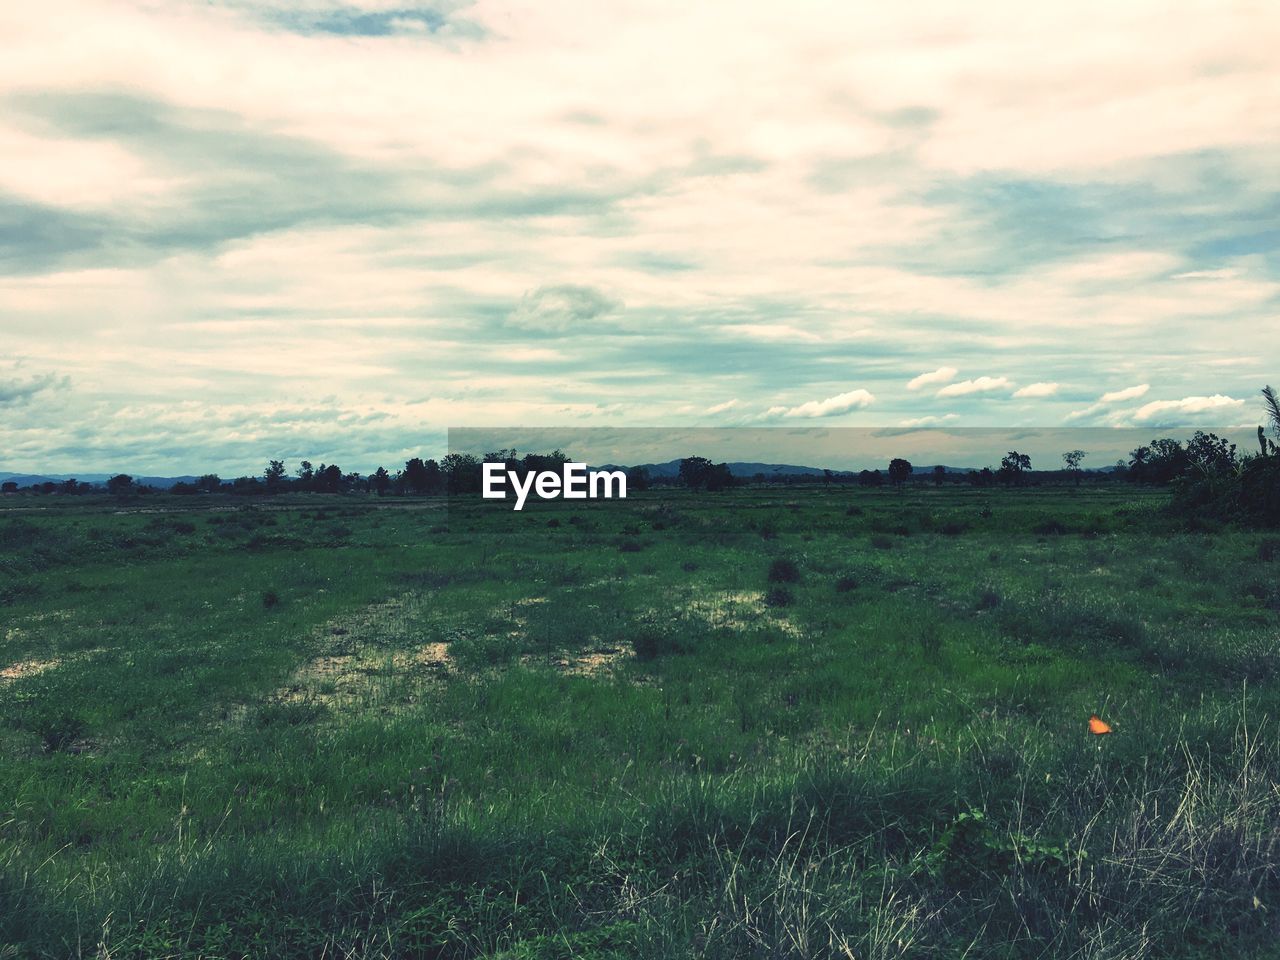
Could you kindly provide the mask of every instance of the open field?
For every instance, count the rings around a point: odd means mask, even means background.
[[[518,514],[492,504],[454,504],[303,495],[252,505],[228,498],[13,498],[0,504],[0,958],[37,957],[825,957],[1271,957],[1280,927],[1280,576],[1280,539],[1234,528],[1191,529],[1161,512],[1167,495],[1119,485],[1015,490],[750,488],[715,496],[656,491],[619,502],[535,504]],[[1114,725],[1113,736],[1090,737],[1084,722],[1095,711]]]

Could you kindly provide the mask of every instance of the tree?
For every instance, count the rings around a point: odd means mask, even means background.
[[[1022,454],[1016,451],[1011,451],[1002,459],[999,476],[1007,484],[1011,483],[1021,485],[1025,473],[1031,471],[1031,461],[1029,455]]]
[[[123,495],[133,491],[133,480],[131,476],[123,474],[119,474],[108,479],[107,484],[107,488],[108,492],[114,495]]]
[[[990,467],[985,467],[980,471],[969,471],[967,478],[970,484],[977,487],[988,487],[993,485],[996,481],[996,476]]]
[[[1211,473],[1215,474],[1234,472],[1238,462],[1235,445],[1213,434],[1207,434],[1202,431],[1196,431],[1191,440],[1187,443],[1185,453],[1190,466],[1205,474]]]
[[[724,462],[711,465],[707,471],[704,480],[707,492],[718,492],[734,485],[734,479],[728,465]]]
[[[481,486],[481,463],[475,456],[470,454],[450,453],[444,457],[440,464],[440,468],[444,476],[447,491],[451,494],[480,492]]]
[[[264,472],[264,478],[268,491],[272,493],[278,492],[282,485],[286,474],[286,469],[283,461],[277,460],[271,460],[268,466]]]
[[[314,478],[315,487],[319,492],[336,493],[341,491],[343,476],[341,469],[336,465],[326,465],[322,463],[320,467],[316,472]]]
[[[946,468],[942,465],[936,465],[933,469],[933,478],[935,486],[942,486],[946,477]]]
[[[400,477],[400,481],[405,489],[414,494],[424,494],[430,492],[430,473],[425,462],[420,458],[412,458],[406,462]],[[438,475],[438,465],[431,461],[436,467],[436,472]]]
[[[7,494],[13,494],[18,492],[18,484],[14,481],[6,481],[2,484],[0,484],[0,492]]]
[[[863,469],[858,476],[858,481],[859,486],[868,487],[880,487],[883,483],[883,478],[878,470],[871,470]]]
[[[907,479],[913,472],[913,465],[908,461],[901,458],[893,458],[890,463],[888,470],[889,478],[892,484],[900,489]]]
[[[308,460],[303,460],[300,464],[297,475],[303,486],[308,487],[312,483],[314,476],[314,471],[313,464]]]
[[[679,468],[679,477],[690,489],[698,489],[706,483],[707,475],[713,465],[708,459],[694,456],[682,459]]]
[[[1080,482],[1082,472],[1081,467],[1082,462],[1087,455],[1086,451],[1076,449],[1062,454],[1062,458],[1068,470],[1073,474],[1076,486],[1078,486]]]
[[[221,488],[222,482],[219,476],[215,474],[208,474],[200,477],[195,485],[198,490],[207,493],[215,493]]]
[[[650,483],[650,478],[648,470],[643,466],[637,466],[627,470],[627,483],[628,491],[643,491],[649,489]]]
[[[1272,432],[1280,441],[1280,398],[1271,386],[1267,384],[1261,391],[1264,398],[1266,415]],[[1262,425],[1258,426],[1258,436],[1262,456],[1275,456],[1280,454],[1280,447],[1277,442],[1266,437],[1266,428]]]
[[[384,496],[391,485],[391,477],[383,466],[379,466],[370,479],[370,486],[375,493],[379,496]]]

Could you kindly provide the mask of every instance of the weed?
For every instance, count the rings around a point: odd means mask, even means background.
[[[801,578],[799,567],[792,559],[780,557],[773,560],[768,570],[767,579],[769,583],[797,583]]]

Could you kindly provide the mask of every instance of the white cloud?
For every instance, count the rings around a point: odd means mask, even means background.
[[[958,414],[951,413],[939,416],[937,415],[928,415],[920,417],[907,419],[900,422],[899,426],[908,428],[912,428],[936,425],[944,423],[958,419]]]
[[[1142,397],[1149,391],[1150,385],[1145,383],[1118,390],[1105,393],[1095,402],[1087,407],[1069,413],[1065,418],[1067,422],[1093,417],[1108,411],[1116,404]]]
[[[706,408],[705,414],[713,415],[725,412],[738,406],[740,402],[735,398]]]
[[[1136,399],[1143,396],[1150,390],[1150,384],[1141,384],[1116,391],[1104,393],[1098,402],[1105,404],[1111,404]]]
[[[1038,382],[1026,386],[1019,389],[1013,393],[1013,398],[1040,398],[1052,396],[1058,392],[1060,385],[1055,382]]]
[[[901,391],[901,372],[951,362],[915,377],[886,420],[929,420],[938,395],[1045,396],[1047,374],[1097,395],[1118,376],[1155,378],[1174,397],[1242,393],[1257,375],[1214,359],[1278,354],[1280,277],[1264,252],[1203,256],[1204,248],[1257,250],[1255,214],[1280,190],[1280,65],[1273,51],[1279,5],[1190,3],[1173,18],[1158,0],[1089,0],[1053,11],[1005,0],[970,5],[846,4],[804,13],[749,0],[732,8],[665,0],[634,4],[433,3],[432,14],[489,31],[472,40],[395,0],[171,0],[59,0],[57,17],[38,4],[0,3],[0,191],[15,229],[0,238],[5,352],[70,377],[74,388],[41,394],[41,405],[67,401],[81,432],[109,434],[122,407],[154,419],[177,394],[203,399],[193,435],[226,412],[250,421],[299,397],[334,397],[334,406],[405,410],[403,397],[437,398],[400,419],[408,436],[420,425],[605,415],[698,420],[718,397],[822,396],[833,381]],[[0,451],[46,468],[41,452],[73,459],[77,437],[0,418]],[[297,28],[352,17],[353,10],[383,15],[399,36]],[[1116,390],[1074,416],[1114,417],[1144,394]],[[771,409],[769,417],[834,416],[835,398]],[[1010,376],[953,382],[959,371],[998,365]],[[653,49],[663,50],[663,82],[636,83],[652,75]],[[757,406],[714,409],[747,419]],[[1026,41],[1050,31],[1052,48]]]
[[[777,417],[790,418],[819,418],[839,415],[867,407],[875,401],[875,396],[865,389],[861,388],[818,401],[809,401],[794,407],[776,406],[769,408],[764,415],[767,418]]]
[[[1240,411],[1246,401],[1219,394],[1211,396],[1196,396],[1188,397],[1178,400],[1154,401],[1147,403],[1132,413],[1132,420],[1137,423],[1156,421],[1163,423],[1176,424],[1180,418],[1208,412],[1224,413]]]
[[[1004,377],[995,377],[983,376],[978,378],[954,383],[944,387],[937,392],[936,397],[954,397],[1005,390],[1013,386],[1012,382]]]
[[[926,386],[947,382],[953,379],[959,372],[955,367],[943,366],[931,372],[923,373],[910,380],[907,385],[907,389],[913,391],[919,390]]]

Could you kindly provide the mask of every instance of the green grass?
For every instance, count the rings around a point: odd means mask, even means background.
[[[499,506],[305,496],[261,505],[161,497],[130,502],[13,498],[0,518],[0,957],[1170,957],[1269,956],[1280,911],[1280,752],[1274,737],[1280,617],[1274,538],[1230,528],[1197,531],[1166,517],[1159,493],[1111,488],[979,490],[748,489],[713,497],[657,492],[614,503],[532,504],[519,515]],[[1084,732],[1095,710],[1117,729],[1102,741]]]

